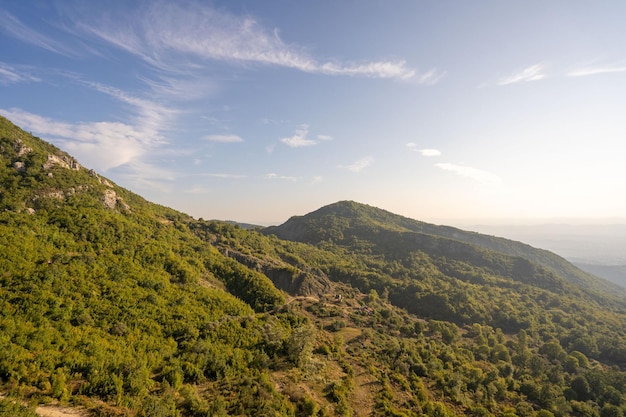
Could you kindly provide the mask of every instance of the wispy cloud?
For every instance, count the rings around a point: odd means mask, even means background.
[[[283,180],[290,181],[294,182],[297,181],[297,178],[292,176],[287,176],[281,175],[274,173],[267,173],[264,177],[265,179],[272,180]]]
[[[241,179],[248,178],[248,176],[243,174],[239,174],[219,173],[208,174],[209,178],[210,177],[225,179]]]
[[[348,170],[349,171],[356,173],[360,172],[374,163],[374,158],[370,156],[363,158],[356,161],[351,164],[347,165],[339,165],[339,168]]]
[[[6,10],[0,10],[0,31],[4,31],[9,35],[23,42],[31,44],[55,53],[67,56],[77,56],[76,52],[67,46],[38,32],[22,23],[18,18],[14,16]]]
[[[420,74],[417,78],[418,83],[428,85],[433,85],[439,82],[446,75],[446,71],[439,71],[435,68],[424,73]]]
[[[184,191],[185,193],[190,194],[204,194],[208,193],[212,191],[210,188],[200,185],[196,185],[192,187],[185,190]]]
[[[161,104],[155,101],[135,96],[113,87],[93,82],[78,80],[81,83],[101,93],[108,95],[129,106],[130,106],[130,118],[134,121],[134,125],[148,136],[146,139],[149,143],[162,142],[163,140],[162,132],[171,127],[173,120],[179,111]]]
[[[39,78],[32,75],[23,67],[17,67],[13,66],[0,62],[0,84],[14,84],[22,82],[37,82],[41,81]]]
[[[293,148],[313,146],[318,144],[323,141],[327,141],[332,140],[332,136],[326,135],[318,135],[316,139],[310,139],[307,137],[309,133],[309,126],[305,124],[301,124],[296,130],[293,136],[287,137],[280,139],[280,142],[288,146]]]
[[[566,75],[572,77],[579,77],[595,75],[602,74],[617,73],[626,72],[626,66],[622,66],[618,67],[592,67],[582,68],[571,72]]]
[[[115,122],[73,123],[60,122],[21,110],[13,108],[14,109],[1,109],[0,112],[15,123],[42,136],[55,138],[57,143],[61,143],[63,148],[78,158],[81,163],[102,172],[136,161],[148,151],[146,140],[145,133],[128,124]]]
[[[204,137],[204,139],[211,142],[226,143],[239,143],[244,141],[242,138],[237,135],[208,135]]]
[[[506,77],[500,79],[497,84],[501,86],[522,82],[535,81],[545,78],[544,70],[544,66],[541,64],[536,64],[514,73]]]
[[[114,168],[116,175],[124,178],[125,183],[129,183],[138,188],[157,190],[164,193],[170,193],[173,189],[173,181],[178,177],[178,173],[163,166],[150,163],[144,161],[139,158],[134,158],[129,162]]]
[[[500,178],[496,175],[487,171],[471,167],[449,163],[438,163],[434,164],[439,168],[444,170],[453,172],[460,176],[466,177],[479,182],[484,185],[491,185],[491,186],[500,184],[502,182]]]
[[[417,151],[420,152],[422,156],[431,157],[440,156],[441,154],[441,152],[439,150],[435,149],[421,149]]]
[[[441,151],[432,148],[420,149],[417,144],[411,142],[406,144],[406,146],[409,150],[420,153],[422,156],[429,157],[434,157],[439,156],[441,155]]]
[[[102,17],[97,21],[78,22],[77,27],[81,31],[138,56],[149,64],[161,69],[178,73],[182,72],[181,61],[189,68],[190,60],[196,60],[192,65],[199,65],[208,60],[242,64],[256,64],[283,67],[310,73],[404,80],[427,84],[435,84],[443,74],[434,69],[422,73],[411,67],[403,60],[378,60],[357,63],[319,60],[307,52],[305,48],[283,42],[278,30],[265,28],[252,17],[235,15],[217,10],[205,4],[166,2],[155,2],[128,16]]]

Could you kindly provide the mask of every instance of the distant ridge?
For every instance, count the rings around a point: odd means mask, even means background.
[[[329,240],[336,242],[346,242],[353,237],[369,236],[373,233],[380,235],[382,231],[400,235],[413,234],[413,238],[419,238],[424,248],[434,245],[434,237],[449,239],[507,255],[522,258],[552,270],[558,275],[588,291],[601,293],[603,298],[609,295],[623,301],[626,297],[626,289],[606,280],[594,276],[578,268],[563,258],[549,251],[535,248],[527,244],[503,238],[466,231],[454,227],[434,225],[395,214],[372,206],[351,201],[342,201],[322,207],[304,216],[294,216],[282,225],[264,228],[262,233],[273,234],[280,238],[314,244]]]

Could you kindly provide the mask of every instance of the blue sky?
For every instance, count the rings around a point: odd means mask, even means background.
[[[342,199],[356,200],[421,220],[445,222],[474,219],[486,222],[552,219],[623,219],[626,212],[626,24],[626,3],[619,1],[385,1],[363,0],[298,2],[294,1],[24,1],[0,0],[0,113],[18,125],[69,152],[83,164],[148,199],[205,219],[227,219],[271,225]]]

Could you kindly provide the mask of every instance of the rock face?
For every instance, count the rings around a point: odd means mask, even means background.
[[[13,164],[14,168],[17,172],[24,172],[26,169],[25,163],[23,162],[18,161]]]
[[[103,198],[103,202],[106,207],[112,210],[117,208],[121,211],[126,212],[130,212],[130,206],[126,203],[125,203],[121,197],[117,196],[116,192],[112,189],[107,189],[104,193]]]
[[[32,148],[31,148],[27,146],[19,139],[15,139],[14,145],[14,149],[17,153],[17,157],[21,157],[31,152],[32,152]]]
[[[43,166],[44,170],[47,170],[51,168],[56,165],[60,166],[64,168],[73,170],[77,171],[81,169],[81,165],[74,159],[68,156],[62,156],[60,157],[56,155],[49,154],[46,161]]]
[[[111,209],[115,209],[115,208],[117,204],[117,195],[115,191],[111,189],[107,189],[104,194],[103,199],[104,204],[107,208]]]

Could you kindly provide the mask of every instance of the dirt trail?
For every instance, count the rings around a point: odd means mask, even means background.
[[[84,411],[79,409],[49,405],[45,405],[41,406],[38,406],[35,411],[39,416],[44,417],[86,417],[87,415]]]
[[[35,411],[40,417],[88,417],[88,414],[83,410],[79,408],[74,408],[64,407],[56,405],[41,405],[36,408]],[[6,398],[5,394],[0,392],[0,400]]]

